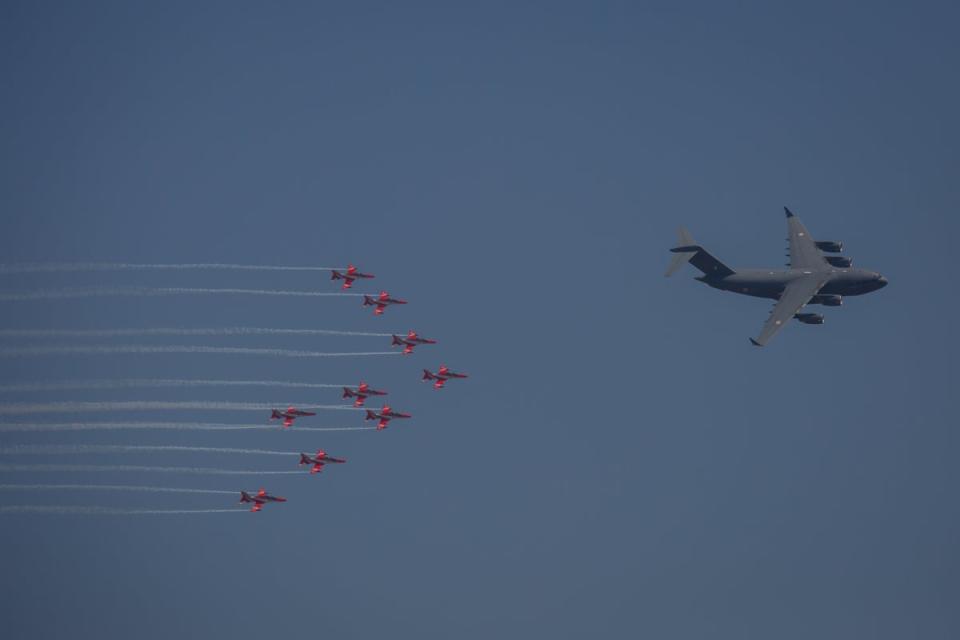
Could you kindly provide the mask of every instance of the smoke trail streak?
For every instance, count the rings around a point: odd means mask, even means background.
[[[235,495],[238,491],[186,488],[125,485],[83,484],[0,484],[0,491],[7,490],[11,491],[44,490],[63,490],[70,491],[74,490],[89,491],[124,491],[170,493],[217,494]]]
[[[250,386],[308,388],[341,388],[350,384],[324,384],[289,381],[255,380],[212,380],[190,379],[118,379],[114,380],[80,380],[0,385],[0,393],[37,392],[79,390],[104,390],[134,388],[168,387]]]
[[[297,470],[237,470],[216,468],[186,467],[143,466],[133,465],[89,465],[57,464],[14,464],[0,463],[0,472],[142,472],[175,473],[216,475],[287,475],[300,474],[304,472]]]
[[[157,328],[74,329],[0,329],[0,337],[112,337],[135,336],[207,336],[290,335],[322,335],[372,337],[391,337],[393,333],[365,332],[340,330],[249,327],[196,328],[161,327]]]
[[[278,425],[243,425],[216,423],[141,422],[140,422],[75,422],[71,423],[0,423],[0,432],[51,432],[105,430],[173,430],[204,431],[282,430]],[[366,431],[371,430],[377,430],[375,426],[347,427],[306,427],[297,426],[285,431],[298,432]]]
[[[261,271],[313,271],[344,270],[344,267],[298,266],[229,264],[217,263],[138,264],[129,263],[17,263],[13,264],[0,264],[0,274],[44,273],[59,272],[146,270],[238,270]]]
[[[161,445],[24,445],[0,446],[0,455],[63,455],[119,453],[176,452],[196,452],[219,453],[247,455],[260,455],[297,456],[296,452],[258,449]]]
[[[0,507],[0,514],[30,513],[37,514],[86,515],[151,515],[174,514],[180,515],[189,514],[232,513],[247,513],[246,509],[235,508],[231,509],[172,509],[168,510],[156,509],[129,509],[94,506],[61,506],[39,505],[5,505]]]
[[[264,296],[323,297],[361,297],[365,295],[361,293],[308,291],[304,290],[278,290],[227,288],[149,287],[91,287],[89,288],[72,288],[0,293],[0,301],[21,301],[116,296],[150,297],[180,295],[241,295]]]
[[[62,345],[58,346],[13,347],[0,349],[0,358],[43,356],[50,355],[69,355],[156,354],[224,354],[303,358],[354,357],[400,355],[401,351],[355,352],[320,352],[297,350],[261,348],[222,347],[179,345],[165,346],[141,345]]]
[[[221,410],[226,411],[267,410],[289,404],[285,403],[252,403],[185,401],[121,401],[119,402],[58,402],[29,404],[23,403],[0,404],[0,414],[58,413],[69,412],[114,411],[164,410]],[[363,407],[355,407],[348,405],[314,405],[307,403],[296,403],[296,405],[306,409],[356,411],[362,411]]]

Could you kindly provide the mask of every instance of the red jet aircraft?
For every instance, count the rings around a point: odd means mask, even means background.
[[[372,410],[366,410],[366,420],[380,420],[377,426],[377,430],[381,430],[387,427],[389,420],[397,418],[408,418],[412,417],[411,414],[400,413],[392,410],[390,406],[384,405],[380,412],[376,412]]]
[[[435,381],[433,385],[435,389],[441,389],[449,379],[460,379],[467,378],[468,374],[457,373],[450,370],[445,365],[441,365],[438,371],[434,373],[426,369],[423,370],[423,380],[431,380]]]
[[[270,420],[283,418],[283,427],[290,427],[297,417],[313,416],[317,413],[299,410],[291,406],[285,411],[280,411],[273,408]]]
[[[362,407],[368,396],[380,396],[387,395],[386,391],[371,389],[366,382],[361,382],[357,388],[343,387],[343,398],[357,398],[354,402],[354,407]]]
[[[267,494],[265,490],[261,488],[256,494],[252,495],[245,491],[241,491],[241,496],[240,503],[253,503],[253,507],[251,508],[251,512],[257,512],[261,510],[264,504],[271,502],[287,502],[286,498],[274,496]]]
[[[347,289],[351,288],[354,281],[361,278],[366,279],[370,279],[376,277],[372,274],[367,274],[359,272],[356,267],[351,264],[343,274],[337,270],[332,270],[331,280],[344,280],[343,289]]]
[[[390,297],[390,296],[386,291],[382,291],[377,298],[365,295],[364,298],[363,306],[374,306],[376,307],[374,311],[375,315],[379,315],[383,314],[384,310],[388,305],[401,304],[407,304],[407,301]]]
[[[317,473],[321,471],[323,466],[329,463],[345,463],[347,460],[329,456],[323,449],[317,451],[315,457],[301,452],[299,465],[314,464],[310,471],[311,474]]]
[[[422,338],[415,332],[410,330],[405,338],[396,335],[392,335],[392,346],[404,345],[403,354],[407,355],[413,352],[414,347],[423,344],[436,344],[437,340]]]

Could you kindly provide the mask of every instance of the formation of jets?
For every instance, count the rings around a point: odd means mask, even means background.
[[[463,379],[468,377],[468,374],[459,373],[452,371],[445,365],[441,365],[437,372],[432,372],[427,369],[423,369],[423,375],[422,379],[426,381],[434,381],[433,388],[438,389],[443,388],[446,382],[451,379]]]
[[[361,381],[356,387],[342,386],[342,398],[352,399],[354,408],[364,407],[366,400],[371,397],[388,395],[388,391],[372,388],[366,381]],[[375,420],[377,431],[385,429],[393,419],[411,419],[412,414],[395,410],[385,403],[380,410],[365,409],[365,420]],[[299,453],[299,465],[309,465],[311,474],[319,473],[326,465],[346,463],[345,459],[332,456],[319,448],[315,454]],[[436,340],[419,336],[417,332],[411,330],[405,335],[391,334],[393,346],[403,347],[402,355],[411,355],[417,346],[438,344]],[[468,378],[466,374],[453,371],[443,364],[437,371],[423,370],[423,379],[433,382],[434,389],[442,389],[448,380]],[[331,270],[331,281],[343,280],[342,289],[350,289],[357,280],[374,278],[373,274],[362,272],[352,264],[345,270]],[[315,412],[299,409],[290,405],[286,410],[271,409],[270,420],[282,420],[283,427],[290,428],[297,418],[315,416]],[[285,502],[286,498],[271,495],[262,489],[256,493],[241,492],[241,503],[252,503],[252,512],[258,512],[268,502]],[[382,315],[387,306],[407,304],[405,300],[394,298],[384,291],[377,296],[364,295],[363,306],[374,306],[375,315]]]
[[[878,272],[853,267],[851,258],[843,256],[828,256],[823,253],[841,253],[844,245],[836,241],[816,241],[800,221],[788,208],[784,207],[788,229],[788,269],[732,269],[695,243],[691,235],[682,227],[679,232],[680,244],[669,251],[675,254],[665,274],[669,277],[688,262],[704,273],[696,279],[714,288],[739,294],[777,300],[757,339],[749,338],[754,346],[764,346],[793,318],[804,324],[824,324],[823,314],[801,311],[808,305],[841,306],[844,297],[863,295],[884,288],[889,282]]]
[[[429,339],[420,337],[416,332],[411,330],[404,338],[395,334],[392,335],[392,346],[405,346],[402,352],[405,356],[411,354],[417,345],[430,344],[437,344],[436,340]]]

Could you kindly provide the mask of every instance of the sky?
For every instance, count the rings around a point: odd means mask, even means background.
[[[389,351],[389,338],[362,336],[167,336],[60,338],[0,336],[0,385],[126,378],[274,380],[385,386],[393,406],[415,416],[384,431],[298,432],[300,426],[363,426],[360,413],[324,409],[287,430],[0,432],[0,445],[162,445],[330,452],[349,461],[317,475],[233,476],[132,471],[0,471],[0,483],[98,483],[240,491],[264,487],[290,500],[255,514],[112,515],[0,513],[0,626],[6,638],[128,638],[294,636],[449,638],[605,637],[712,638],[954,638],[960,635],[956,417],[956,207],[960,194],[957,10],[955,3],[692,2],[356,3],[10,2],[0,14],[0,262],[222,263],[360,267],[378,276],[353,291],[386,290],[411,302],[376,318],[354,298],[203,294],[0,301],[0,329],[269,327],[392,333],[413,329],[440,342],[409,355],[308,358],[193,353],[4,355],[4,350],[35,345],[196,345],[343,352]],[[826,325],[786,327],[766,349],[752,349],[770,302],[707,289],[689,266],[671,280],[663,277],[679,225],[731,266],[782,266],[786,232],[782,206],[790,206],[817,239],[842,241],[856,264],[885,274],[889,287],[825,310]],[[172,287],[339,291],[323,271],[158,270],[0,274],[0,293],[83,287]],[[204,387],[3,392],[0,404],[66,402],[341,403],[335,389]],[[80,464],[295,470],[295,458],[188,452],[0,456],[0,465]],[[135,509],[233,509],[237,495],[5,490],[3,504],[98,506]],[[2,415],[5,422],[170,421],[268,425],[266,411],[189,409]],[[438,393],[420,381],[421,369],[444,364],[471,374]]]

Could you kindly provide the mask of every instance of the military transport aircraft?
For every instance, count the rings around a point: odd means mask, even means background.
[[[842,243],[833,241],[815,241],[800,221],[788,208],[784,207],[787,219],[790,263],[788,270],[731,269],[693,241],[692,236],[682,227],[679,232],[680,245],[670,250],[675,255],[665,275],[670,277],[688,261],[705,275],[695,278],[714,288],[746,295],[773,299],[777,301],[759,336],[749,340],[756,346],[763,346],[793,318],[805,324],[823,324],[824,319],[821,314],[800,311],[806,304],[819,304],[827,306],[841,306],[843,296],[857,296],[878,290],[889,284],[885,277],[876,272],[852,267],[852,259],[841,256],[825,256],[820,252],[839,253],[844,249]]]
[[[400,418],[408,418],[412,417],[411,414],[407,414],[393,411],[391,407],[384,405],[382,409],[378,412],[370,410],[367,410],[365,420],[379,420],[377,427],[377,430],[385,429],[391,419]]]
[[[257,512],[261,510],[264,504],[271,502],[287,502],[286,498],[268,495],[262,487],[256,494],[251,495],[245,491],[241,491],[241,496],[240,503],[253,503],[253,507],[251,508],[251,512]]]
[[[317,451],[315,456],[311,456],[305,453],[300,453],[299,465],[314,464],[310,471],[311,474],[317,473],[321,471],[323,466],[329,463],[345,463],[346,460],[330,456],[324,451],[321,449]]]
[[[364,297],[363,306],[374,306],[376,307],[374,311],[375,315],[382,315],[387,305],[402,304],[407,304],[407,301],[399,299],[393,298],[385,291],[382,291],[376,298],[366,295]]]
[[[397,346],[404,345],[403,354],[407,355],[413,352],[414,347],[423,344],[436,344],[437,340],[428,339],[420,337],[417,333],[411,330],[408,333],[406,337],[401,337],[396,335],[392,335],[392,342],[391,346]]]
[[[375,277],[373,274],[367,274],[359,272],[355,266],[351,264],[348,267],[346,271],[342,273],[337,270],[332,270],[331,280],[344,280],[342,287],[342,289],[347,289],[351,288],[354,281],[361,278],[366,279],[371,279]]]
[[[431,380],[435,381],[433,385],[434,389],[441,389],[449,379],[459,379],[468,378],[467,374],[453,372],[446,367],[446,365],[441,365],[437,372],[434,373],[426,369],[423,370],[423,380]]]
[[[368,396],[383,396],[389,394],[385,391],[377,390],[370,388],[366,382],[361,382],[357,388],[343,387],[343,398],[356,398],[353,407],[362,407]]]
[[[270,418],[271,420],[283,418],[283,427],[290,427],[297,417],[313,416],[317,413],[299,410],[291,406],[286,411],[280,411],[273,408]]]

